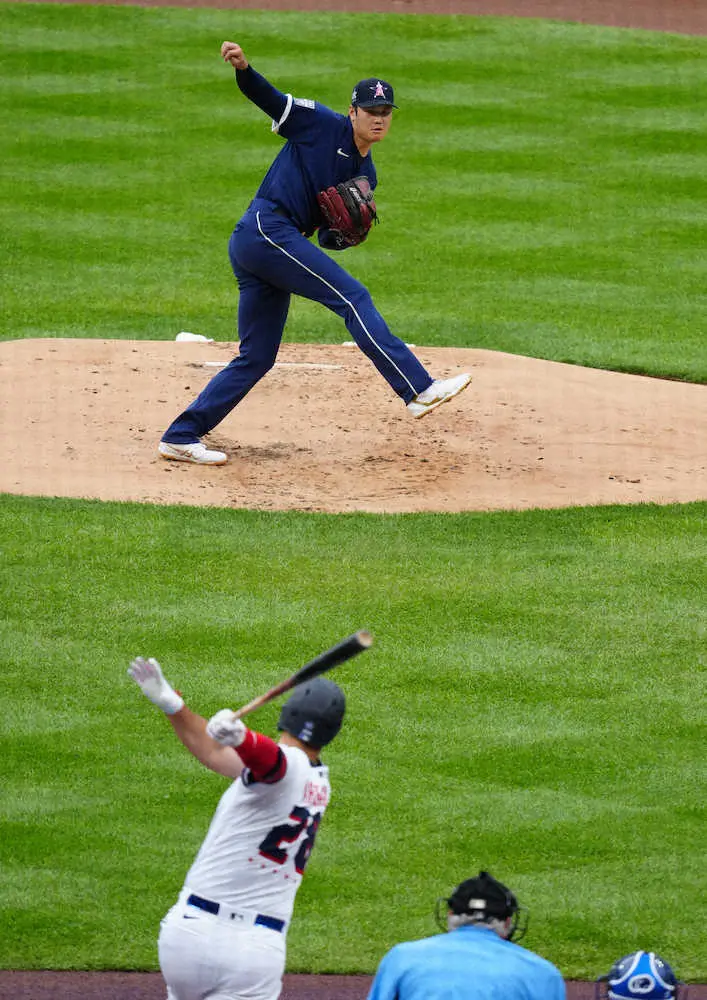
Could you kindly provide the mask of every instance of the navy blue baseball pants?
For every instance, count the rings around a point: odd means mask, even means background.
[[[255,198],[234,230],[229,243],[230,260],[239,285],[238,327],[240,342],[239,355],[211,380],[197,398],[169,427],[161,440],[176,444],[192,443],[210,431],[235,407],[275,363],[288,312],[291,294],[296,294],[319,302],[342,317],[352,338],[405,403],[430,386],[432,378],[403,341],[392,334],[374,305],[368,290],[320,249],[301,234],[291,220],[275,211],[272,202]]]

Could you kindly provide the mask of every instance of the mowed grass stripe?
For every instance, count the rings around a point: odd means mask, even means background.
[[[224,785],[190,758],[124,673],[133,654],[156,655],[193,707],[205,714],[244,702],[341,636],[366,626],[377,636],[374,649],[336,672],[350,700],[346,730],[327,752],[337,790],[301,893],[290,937],[290,970],[371,971],[386,948],[402,938],[434,932],[432,901],[470,871],[486,866],[507,878],[534,912],[528,944],[559,963],[566,977],[594,976],[624,951],[657,941],[688,979],[705,979],[705,923],[694,918],[704,894],[703,831],[705,504],[448,516],[397,516],[280,514],[2,497],[3,588],[2,828],[0,905],[9,930],[0,943],[0,965],[10,967],[155,968],[155,937],[160,916],[175,896]],[[273,733],[278,705],[261,709],[252,722]]]
[[[237,32],[254,64],[283,89],[346,111],[351,87],[362,74],[379,73],[394,81],[400,108],[390,137],[378,150],[380,225],[366,245],[339,259],[371,287],[377,304],[394,330],[413,343],[490,348],[563,361],[705,381],[707,368],[702,331],[707,273],[703,245],[707,229],[705,104],[694,98],[707,86],[706,39],[528,20],[239,11]],[[234,33],[233,15],[226,11],[3,4],[0,8],[0,104],[3,114],[2,238],[9,265],[0,335],[172,339],[182,328],[233,341],[237,295],[226,252],[227,238],[279,147],[263,115],[242,98],[218,53],[220,41]],[[345,337],[339,321],[318,306],[296,300],[286,334],[292,341],[335,342]]]

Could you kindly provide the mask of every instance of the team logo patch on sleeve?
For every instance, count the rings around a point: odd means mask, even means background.
[[[300,107],[307,108],[313,110],[315,107],[315,100],[296,98],[294,100],[294,104]]]

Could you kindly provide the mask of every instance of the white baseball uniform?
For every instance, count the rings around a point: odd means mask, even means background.
[[[205,839],[187,875],[178,900],[162,921],[158,944],[160,966],[168,988],[168,1000],[277,1000],[280,994],[285,963],[285,941],[295,897],[331,792],[327,766],[312,763],[302,749],[279,743],[286,760],[285,774],[273,784],[254,780],[247,767],[222,796]]]

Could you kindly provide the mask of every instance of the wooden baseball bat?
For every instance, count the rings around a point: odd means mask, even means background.
[[[291,676],[278,684],[265,693],[257,697],[235,712],[236,717],[240,718],[269,702],[281,694],[299,685],[303,682],[326,672],[357,655],[370,647],[373,642],[373,637],[367,630],[359,630],[308,662]]]

